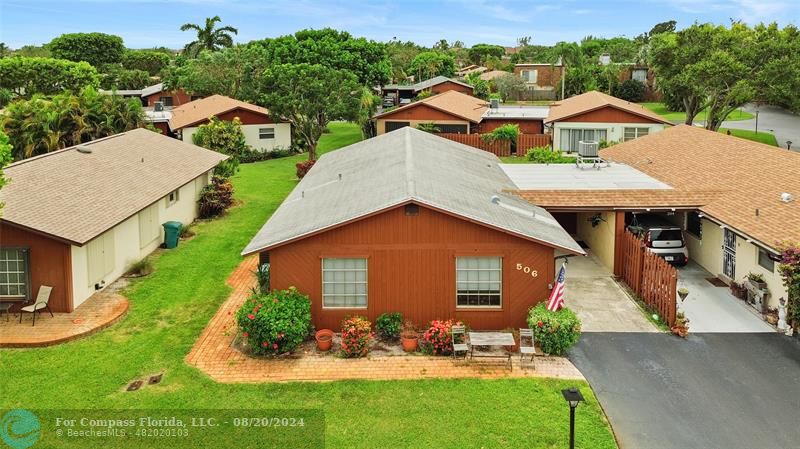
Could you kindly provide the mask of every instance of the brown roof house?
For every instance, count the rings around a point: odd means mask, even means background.
[[[628,141],[642,136],[658,132],[671,125],[671,123],[655,113],[638,104],[633,103],[596,91],[591,91],[555,103],[550,107],[549,114],[544,122],[551,127],[553,134],[553,147],[565,151],[578,151],[579,141],[616,142]]]
[[[209,182],[212,169],[227,156],[143,129],[137,129],[14,163],[5,168],[5,175],[12,180],[0,192],[0,202],[5,203],[0,220],[0,299],[22,301],[32,299],[42,285],[53,286],[50,304],[52,311],[71,312],[95,292],[103,289],[161,244],[164,240],[162,224],[168,221],[178,221],[187,225],[197,217],[197,201],[200,192]]]
[[[504,191],[514,187],[495,155],[407,127],[323,155],[243,250],[244,255],[258,253],[262,262],[270,262],[272,289],[283,289],[293,286],[312,299],[312,320],[317,328],[336,328],[347,314],[366,315],[371,321],[384,312],[400,312],[416,324],[444,318],[461,319],[476,329],[499,329],[524,326],[527,309],[548,297],[557,255],[585,253],[548,212]]]
[[[441,76],[437,76],[414,84],[405,85],[397,84],[390,84],[382,87],[381,92],[381,97],[393,99],[395,105],[402,105],[407,104],[414,100],[421,92],[429,92],[434,95],[449,91],[455,91],[470,95],[474,94],[474,87],[464,82]]]
[[[240,119],[247,144],[259,151],[270,151],[278,149],[288,149],[291,145],[291,125],[287,122],[275,122],[271,117],[269,111],[265,108],[221,95],[212,96],[191,102],[173,109],[169,123],[170,128],[181,140],[191,143],[193,135],[200,125],[207,123],[211,117],[216,117],[221,120],[232,121],[235,117]]]

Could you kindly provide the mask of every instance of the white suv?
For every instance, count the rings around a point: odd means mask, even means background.
[[[689,258],[682,229],[678,226],[670,224],[654,224],[645,222],[645,224],[639,224],[628,226],[629,230],[640,237],[650,251],[658,255],[671,264],[682,266],[687,265]]]

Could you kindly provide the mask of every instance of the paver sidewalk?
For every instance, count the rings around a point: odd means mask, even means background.
[[[236,331],[234,315],[239,306],[246,300],[256,282],[253,272],[257,264],[257,257],[251,257],[244,260],[228,279],[228,283],[234,290],[211,320],[186,358],[187,363],[203,371],[216,381],[226,383],[248,383],[294,381],[326,381],[352,379],[388,380],[393,379],[456,378],[546,377],[583,380],[583,376],[568,359],[557,357],[539,357],[536,361],[536,370],[520,367],[518,357],[514,357],[513,371],[509,371],[502,363],[485,364],[457,362],[448,357],[408,356],[386,356],[357,359],[345,359],[334,357],[306,357],[269,359],[248,357],[232,346]]]

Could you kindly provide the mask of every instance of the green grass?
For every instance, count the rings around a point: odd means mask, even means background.
[[[645,102],[640,104],[646,108],[660,115],[667,120],[674,122],[678,122],[683,123],[686,119],[686,113],[683,111],[669,111],[666,107],[664,103],[656,102]],[[748,120],[753,118],[753,115],[740,109],[737,109],[728,116],[725,120],[732,121]],[[706,120],[707,112],[706,108],[695,117],[695,120],[702,121]]]
[[[730,129],[731,135],[742,138],[766,144],[774,146],[778,146],[777,140],[774,134],[767,132],[758,132],[747,130],[731,129],[721,128],[719,131],[723,133],[727,133]]]
[[[133,282],[126,292],[130,300],[130,311],[124,319],[112,327],[90,337],[48,348],[21,350],[0,350],[0,378],[2,382],[0,408],[57,409],[219,409],[316,409],[324,411],[326,447],[414,447],[515,447],[567,448],[567,408],[558,391],[572,385],[580,387],[588,401],[577,412],[577,434],[578,448],[615,448],[615,442],[595,397],[586,383],[545,379],[384,381],[347,381],[323,383],[218,384],[196,369],[185,364],[183,360],[203,328],[230,292],[224,280],[241,261],[240,251],[295,185],[294,164],[305,157],[297,156],[244,165],[233,179],[237,198],[243,202],[220,219],[195,225],[197,237],[153,258],[155,273]],[[319,145],[321,153],[361,139],[357,126],[335,123]],[[134,392],[121,391],[133,379],[164,371],[163,383]],[[236,447],[262,447],[258,431],[236,437]],[[135,442],[133,447],[162,447],[164,441],[153,446]],[[183,447],[177,442],[169,442],[174,448]]]

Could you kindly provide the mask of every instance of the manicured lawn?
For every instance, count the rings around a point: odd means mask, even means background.
[[[416,447],[518,447],[567,448],[568,410],[559,390],[576,384],[589,400],[577,412],[577,442],[581,448],[616,448],[614,440],[596,400],[586,383],[535,379],[507,380],[442,380],[375,382],[360,381],[247,385],[217,384],[183,360],[205,325],[230,292],[224,281],[241,260],[239,252],[295,185],[294,166],[304,155],[244,165],[233,180],[241,204],[221,219],[196,225],[197,237],[174,250],[154,256],[155,273],[132,284],[126,292],[132,304],[128,315],[113,327],[88,338],[49,348],[26,350],[0,350],[0,409],[17,408],[40,409],[274,409],[318,409],[325,412],[325,442],[327,447]],[[335,123],[320,145],[321,153],[361,139],[357,126]],[[124,386],[134,379],[164,371],[163,383],[134,392],[123,392]],[[235,447],[260,447],[257,433],[238,435]],[[151,446],[138,447],[164,447],[168,442]]]
[[[760,132],[756,133],[755,131],[734,129],[730,129],[731,135],[742,138],[754,141],[763,143],[774,146],[778,146],[777,140],[774,134],[766,132]],[[720,132],[727,133],[728,129],[724,128],[720,128]]]
[[[645,102],[640,104],[646,108],[660,115],[670,121],[683,123],[687,117],[684,111],[669,111],[663,103],[657,102]],[[753,115],[740,109],[731,113],[725,120],[731,121],[748,120],[753,118]],[[707,111],[703,110],[696,116],[695,120],[705,120],[706,118]]]

